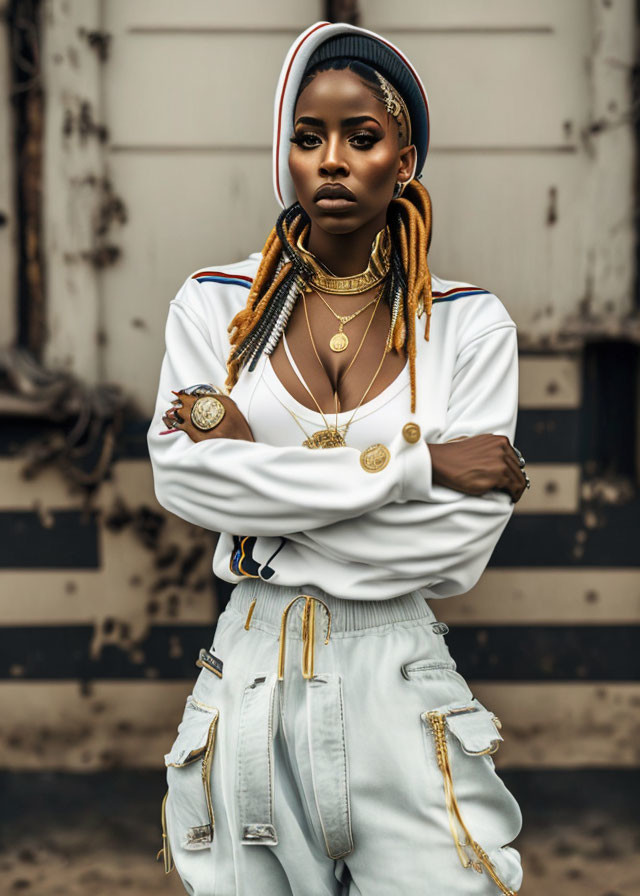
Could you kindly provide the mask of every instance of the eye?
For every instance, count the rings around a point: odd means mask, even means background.
[[[305,149],[311,149],[320,145],[321,141],[318,135],[310,132],[305,132],[296,134],[290,138],[290,142]]]
[[[360,149],[369,149],[377,142],[379,138],[373,134],[365,131],[354,134],[350,137],[350,143]]]

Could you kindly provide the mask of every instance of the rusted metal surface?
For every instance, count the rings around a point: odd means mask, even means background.
[[[109,51],[112,35],[105,31],[98,29],[88,30],[82,27],[78,29],[78,36],[87,41],[88,44],[96,53],[100,62],[106,62],[109,57]]]
[[[7,7],[7,23],[12,51],[10,58],[11,93],[14,121],[15,194],[18,265],[18,342],[40,357],[44,347],[48,326],[45,299],[45,253],[42,241],[42,166],[44,114],[44,97],[40,56],[41,34],[40,20],[41,0],[11,0]]]
[[[59,424],[58,428],[46,433],[40,433],[26,445],[21,445],[21,453],[24,463],[20,475],[26,479],[35,478],[45,467],[54,466],[70,484],[83,486],[89,494],[108,475],[114,454],[117,436],[121,429],[129,401],[119,386],[104,384],[89,388],[72,375],[63,371],[51,371],[42,366],[23,348],[0,349],[0,417],[35,419]]]
[[[342,22],[354,25],[361,25],[361,18],[360,3],[356,0],[325,0],[324,7],[325,7],[324,20],[332,22]]]
[[[3,343],[13,342],[16,338],[18,326],[16,275],[17,266],[16,249],[16,202],[17,198],[15,170],[16,162],[14,150],[15,142],[15,124],[13,118],[10,88],[11,80],[10,62],[12,50],[9,38],[8,10],[6,0],[0,0],[0,157],[2,161],[0,168],[0,295],[3,299],[0,303],[0,331]]]

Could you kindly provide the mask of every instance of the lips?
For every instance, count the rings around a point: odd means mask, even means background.
[[[339,200],[344,200],[353,202],[357,201],[355,195],[346,187],[342,184],[325,184],[316,191],[313,200],[317,202],[322,199]]]

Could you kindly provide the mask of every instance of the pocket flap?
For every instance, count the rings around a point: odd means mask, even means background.
[[[494,720],[495,716],[475,698],[470,701],[450,703],[435,710],[443,715],[447,726],[450,731],[458,740],[464,752],[470,755],[478,755],[495,752],[503,739]]]
[[[219,713],[218,708],[209,706],[197,700],[190,695],[187,700],[182,720],[178,728],[178,734],[170,751],[164,757],[166,766],[182,767],[187,765],[204,755],[208,744],[212,725],[217,721]]]

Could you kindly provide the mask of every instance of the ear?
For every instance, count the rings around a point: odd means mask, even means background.
[[[414,174],[417,162],[417,153],[415,145],[410,145],[400,149],[399,154],[400,158],[400,162],[397,174],[397,182],[406,183],[412,179]]]

